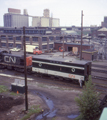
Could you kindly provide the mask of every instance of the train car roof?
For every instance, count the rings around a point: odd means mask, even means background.
[[[83,65],[89,62],[90,62],[92,61],[78,60],[73,57],[68,57],[65,55],[69,53],[68,52],[66,53],[67,52],[64,53],[65,57],[63,59],[62,57],[62,53],[60,52],[56,52],[56,53],[42,54],[40,55],[28,54],[25,56],[32,56],[32,58],[42,59],[43,60],[56,61],[69,63],[78,64],[82,64],[80,65],[84,64]],[[10,55],[14,56],[18,56],[16,57],[20,56],[18,57],[23,56],[24,58],[24,54],[23,51],[19,52],[11,52],[13,53]]]
[[[91,61],[80,60],[74,59],[76,58],[67,57],[63,58],[59,56],[55,56],[45,55],[36,55],[38,56],[33,56],[33,60],[34,58],[39,59],[45,60],[54,61],[63,62],[77,64],[83,64],[83,65]]]
[[[2,55],[9,56],[17,57],[24,58],[24,54],[20,54],[10,53],[4,52],[2,53],[1,51]],[[26,55],[26,57],[32,56],[30,55]]]

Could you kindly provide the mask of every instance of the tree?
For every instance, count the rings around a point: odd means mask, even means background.
[[[78,98],[75,98],[75,102],[76,101],[78,106],[79,106],[80,115],[75,119],[78,120],[97,120],[97,119],[100,114],[99,105],[100,107],[99,99],[99,95],[96,91],[95,87],[92,83],[91,76],[90,76],[88,81],[86,82],[84,88],[83,86],[83,91],[81,95],[80,94]]]

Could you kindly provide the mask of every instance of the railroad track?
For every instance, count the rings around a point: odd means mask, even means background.
[[[35,80],[36,81],[40,82],[41,81],[43,83],[55,85],[61,86],[65,88],[66,87],[74,88],[78,88],[81,89],[79,83],[80,82],[76,82],[71,80],[66,80],[62,78],[62,79],[57,77],[53,77],[45,75],[37,74],[35,75],[34,73],[33,77],[35,78],[36,75],[36,78],[38,79],[39,78],[42,80]]]
[[[91,69],[93,73],[94,72],[98,72],[103,73],[107,73],[107,70],[103,70],[95,69]]]
[[[103,77],[96,76],[92,75],[92,79],[96,79],[100,80],[107,81],[107,78]]]
[[[92,67],[98,67],[103,68],[107,68],[107,66],[102,65],[98,65],[92,64]]]
[[[107,94],[107,86],[99,84],[95,83],[97,84],[94,83],[97,91],[98,91],[104,94]]]

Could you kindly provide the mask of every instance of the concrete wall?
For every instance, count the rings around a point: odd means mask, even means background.
[[[59,27],[60,25],[60,20],[58,19],[52,18],[52,27]]]
[[[41,25],[41,18],[39,17],[33,17],[32,20],[32,27],[40,27]]]
[[[41,27],[49,27],[49,18],[41,17]]]

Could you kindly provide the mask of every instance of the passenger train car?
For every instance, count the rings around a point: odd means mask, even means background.
[[[84,81],[87,81],[89,76],[91,73],[91,62],[87,61],[83,61],[67,58],[69,59],[65,58],[56,58],[54,57],[46,58],[46,56],[42,57],[33,57],[32,60],[32,71],[38,73],[45,74],[49,75],[54,76],[65,78],[71,80],[76,80],[80,81],[81,80],[84,84]]]

